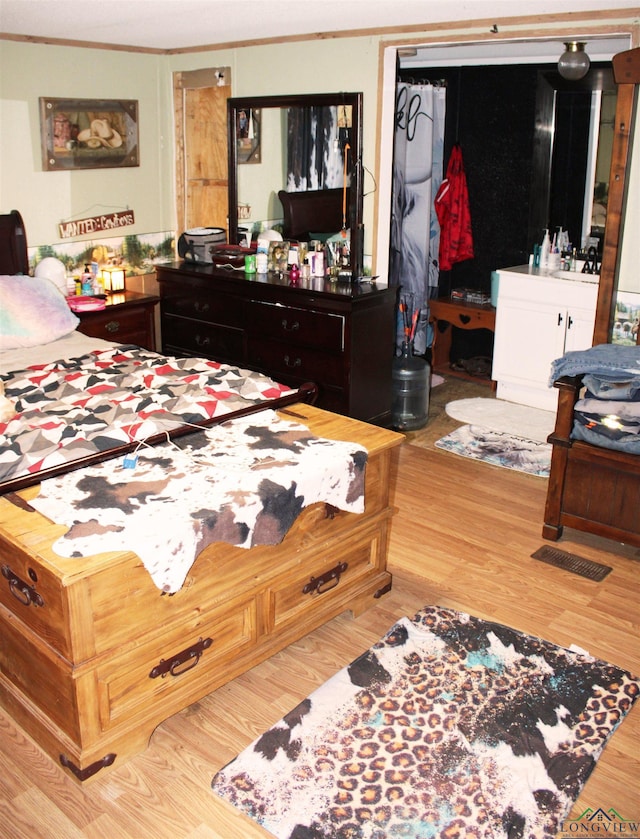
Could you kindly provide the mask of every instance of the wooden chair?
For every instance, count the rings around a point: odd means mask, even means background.
[[[582,388],[582,377],[561,377],[554,383],[559,392],[555,429],[548,439],[553,446],[542,537],[555,541],[559,539],[565,526],[640,547],[640,456],[618,451],[571,439],[574,417],[574,408]],[[593,345],[609,343],[617,291],[617,272],[621,242],[623,210],[629,181],[630,141],[637,87],[640,82],[640,48],[635,48],[615,55],[612,62],[618,88],[604,247],[600,276]]]
[[[559,395],[555,428],[548,439],[552,446],[552,456],[544,519],[543,537],[555,541],[561,537],[564,526],[640,547],[640,456],[601,447],[571,438],[574,416],[574,407],[579,397],[582,385],[582,376],[574,377],[562,377],[555,382]]]

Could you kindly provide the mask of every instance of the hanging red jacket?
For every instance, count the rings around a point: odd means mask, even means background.
[[[445,177],[434,199],[435,210],[440,224],[439,263],[440,270],[450,270],[453,264],[474,257],[474,251],[466,176],[464,170],[460,145],[456,143],[452,150]]]

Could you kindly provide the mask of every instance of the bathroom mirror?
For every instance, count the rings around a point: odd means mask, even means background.
[[[347,267],[355,277],[362,273],[362,93],[333,93],[229,98],[228,103],[228,193],[229,209],[228,232],[229,242],[238,243],[243,233],[257,224],[264,227],[283,219],[283,208],[277,193],[281,190],[290,191],[329,189],[338,190],[344,226],[350,233],[350,263]],[[317,159],[326,136],[331,136],[329,143],[324,143],[325,169],[333,170],[333,179],[326,184],[302,177],[289,175],[291,146],[307,146],[308,153]],[[302,122],[315,122],[314,109],[331,109],[332,133],[324,126],[310,149],[311,141],[301,130],[291,129],[292,119]],[[340,227],[333,232],[340,233]]]
[[[533,156],[533,174],[530,203],[528,242],[540,242],[545,228],[553,232],[560,226],[569,232],[570,241],[579,250],[589,244],[589,239],[602,240],[604,233],[615,107],[617,90],[611,67],[599,64],[592,67],[583,79],[569,81],[561,77],[555,68],[538,71]]]

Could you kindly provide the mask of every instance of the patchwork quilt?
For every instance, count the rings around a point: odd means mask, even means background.
[[[364,509],[364,486],[367,452],[355,443],[329,440],[315,436],[303,425],[280,418],[274,411],[269,410],[233,420],[152,448],[142,445],[130,455],[49,479],[41,484],[39,495],[29,503],[51,520],[70,528],[52,547],[60,556],[87,556],[114,550],[130,550],[138,554],[159,590],[170,593],[178,591],[197,555],[212,542],[223,542],[245,548],[279,543],[304,507],[321,500],[347,512],[361,513]]]
[[[76,358],[62,360],[3,375],[6,396],[14,402],[17,413],[11,420],[0,424],[0,481],[33,473],[173,429],[188,423],[196,423],[229,413],[256,402],[281,396],[292,390],[259,373],[203,359],[165,356],[135,347],[113,347]]]
[[[621,668],[504,626],[446,608],[429,605],[414,617],[399,619],[382,640],[323,685],[256,740],[213,778],[213,790],[280,839],[367,839],[457,837],[480,839],[554,839],[608,740],[636,701],[640,688],[639,680]]]

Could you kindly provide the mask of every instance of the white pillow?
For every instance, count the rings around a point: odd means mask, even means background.
[[[49,343],[74,331],[80,321],[71,311],[65,298],[56,286],[48,279],[25,276],[6,276],[0,276],[0,350],[38,346]]]

